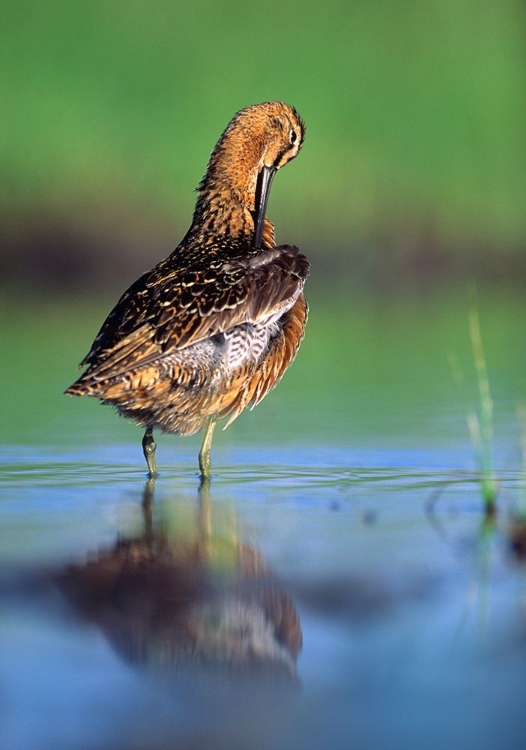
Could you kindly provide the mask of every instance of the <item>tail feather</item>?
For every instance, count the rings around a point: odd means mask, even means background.
[[[80,378],[66,389],[64,393],[68,395],[76,396],[97,395],[92,387],[82,381],[82,378]]]

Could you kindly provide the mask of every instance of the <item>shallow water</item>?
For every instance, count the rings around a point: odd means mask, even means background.
[[[215,451],[216,472],[209,490],[200,491],[193,470],[164,470],[154,489],[144,481],[135,446],[121,445],[110,451],[15,449],[5,451],[0,492],[2,513],[1,578],[2,748],[94,747],[320,747],[443,746],[445,742],[482,747],[514,747],[525,722],[522,701],[526,670],[526,570],[509,547],[509,513],[522,492],[522,473],[511,470],[498,475],[503,506],[496,520],[483,517],[478,477],[458,451],[361,450],[352,454],[334,449],[237,449],[235,465],[228,450]],[[182,445],[177,460],[190,468],[196,456]]]
[[[494,458],[499,491],[496,517],[484,515],[478,475],[465,425],[465,410],[448,374],[445,352],[450,343],[464,355],[465,334],[452,335],[444,321],[444,307],[427,317],[408,315],[400,338],[400,315],[381,315],[380,344],[372,336],[372,314],[348,336],[343,363],[341,341],[323,342],[312,325],[313,348],[262,406],[214,440],[212,486],[200,489],[195,465],[199,439],[158,438],[159,478],[154,486],[146,482],[138,430],[93,403],[59,396],[73,374],[74,353],[63,337],[52,368],[28,368],[31,356],[47,347],[33,327],[15,340],[20,359],[5,382],[7,433],[0,460],[0,748],[252,748],[445,747],[522,748],[526,659],[526,568],[517,550],[518,518],[525,505],[524,472],[514,411],[524,370],[522,303],[489,308],[488,358],[496,403]]]

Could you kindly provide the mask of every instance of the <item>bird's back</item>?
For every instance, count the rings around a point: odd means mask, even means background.
[[[283,246],[259,250],[228,244],[216,243],[205,248],[181,247],[134,283],[124,294],[107,318],[82,364],[88,364],[87,370],[67,391],[74,395],[90,395],[113,404],[124,414],[143,424],[153,424],[166,430],[186,434],[197,431],[212,413],[235,418],[257,393],[257,403],[276,384],[293,357],[301,340],[306,319],[306,304],[300,299],[309,268],[308,260],[292,246]],[[276,366],[276,355],[279,350],[281,363],[287,362],[285,367]]]

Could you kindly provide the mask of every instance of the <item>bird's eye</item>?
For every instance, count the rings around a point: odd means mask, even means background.
[[[295,144],[295,143],[297,139],[297,135],[294,129],[291,129],[289,139],[290,137],[290,142],[292,145]]]

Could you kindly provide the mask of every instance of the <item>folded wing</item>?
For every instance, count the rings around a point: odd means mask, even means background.
[[[104,323],[90,351],[81,364],[89,364],[85,375],[97,379],[118,376],[156,361],[168,352],[183,349],[243,323],[261,323],[278,318],[291,308],[300,294],[309,271],[309,262],[295,247],[284,245],[259,252],[251,257],[239,257],[216,264],[212,261],[206,268],[187,266],[182,270],[172,268],[169,257],[133,284],[121,298]]]

